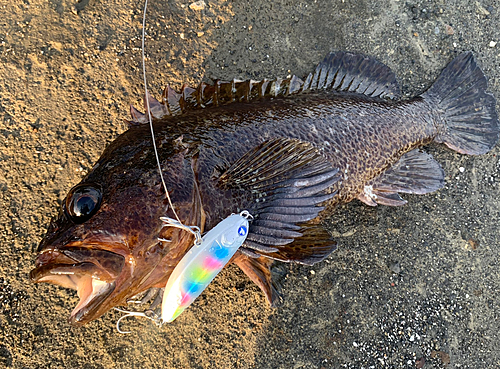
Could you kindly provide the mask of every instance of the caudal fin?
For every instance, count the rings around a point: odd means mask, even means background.
[[[437,136],[436,141],[445,143],[449,147],[459,153],[477,155],[486,153],[494,147],[499,138],[499,125],[498,116],[495,108],[496,102],[494,96],[486,92],[487,82],[485,75],[477,65],[472,52],[466,52],[455,58],[443,71],[431,88],[421,96],[436,104],[445,124],[443,131]]]

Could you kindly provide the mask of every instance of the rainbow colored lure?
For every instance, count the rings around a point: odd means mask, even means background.
[[[203,237],[199,245],[195,244],[176,266],[165,287],[162,304],[162,323],[171,322],[177,318],[203,291],[229,261],[247,237],[251,215],[246,210],[239,214],[233,214],[218,224]]]

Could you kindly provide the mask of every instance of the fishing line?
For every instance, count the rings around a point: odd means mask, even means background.
[[[116,327],[119,333],[126,334],[131,332],[121,330],[120,324],[123,319],[130,317],[145,317],[160,326],[167,322],[171,322],[195,300],[222,269],[231,259],[234,254],[244,242],[248,234],[249,222],[253,217],[247,210],[243,211],[239,214],[232,214],[212,228],[202,240],[200,229],[196,226],[188,226],[183,224],[176,213],[170,198],[166,184],[164,180],[156,144],[148,93],[145,64],[145,33],[147,4],[149,0],[145,0],[143,17],[142,40],[142,61],[146,106],[155,154],[162,183],[170,206],[176,218],[160,217],[165,226],[177,228],[188,231],[195,236],[194,245],[181,260],[174,269],[164,289],[161,308],[161,316],[151,309],[141,312],[123,310],[115,307],[115,310],[125,314],[117,320]],[[198,286],[196,289],[189,287],[187,292],[180,285]],[[171,240],[157,238],[161,242],[171,242]]]
[[[149,98],[149,94],[147,86],[146,68],[145,61],[145,40],[146,16],[147,10],[148,0],[145,0],[143,15],[142,32],[142,60],[143,78],[145,94],[145,99],[148,117],[149,124],[152,137],[152,141],[155,155],[161,180],[164,189],[170,206],[178,222],[181,222],[174,208],[170,198],[169,194],[163,175],[158,153],[155,140],[155,135],[152,120],[152,115],[150,109]]]
[[[147,86],[147,82],[145,60],[145,39],[146,17],[148,0],[145,0],[144,6],[142,28],[142,37],[141,41],[142,51],[142,61],[143,79],[145,94],[145,102],[155,156],[162,184],[170,207],[176,219],[174,219],[167,217],[161,217],[160,220],[165,224],[163,225],[181,229],[192,233],[195,237],[195,245],[201,244],[201,232],[199,227],[195,226],[188,226],[183,224],[176,212],[170,197],[166,183],[164,179],[158,152],[155,140],[155,135],[152,120],[152,115],[150,109],[149,98],[149,94]],[[117,320],[116,327],[118,332],[122,334],[128,334],[131,332],[121,330],[120,325],[121,321],[126,318],[135,316],[149,319],[159,326],[162,326],[161,317],[150,309],[143,312],[123,310],[115,307],[114,310],[125,314]],[[157,238],[161,242],[171,242],[171,240],[161,238]]]
[[[155,135],[152,120],[152,115],[150,110],[149,97],[149,93],[147,87],[147,83],[145,59],[145,41],[146,17],[148,0],[145,0],[143,15],[142,32],[142,60],[143,78],[145,94],[145,100],[152,140],[154,152],[162,184],[171,209],[176,219],[172,219],[167,217],[162,217],[161,219],[165,226],[169,226],[182,229],[192,233],[195,237],[195,244],[201,243],[201,235],[199,227],[195,226],[190,226],[184,225],[178,216],[172,203],[163,175],[160,161],[155,139]],[[162,239],[158,239],[163,242],[167,242],[170,240]]]

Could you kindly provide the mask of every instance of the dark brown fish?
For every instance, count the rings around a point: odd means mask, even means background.
[[[394,74],[384,65],[368,57],[341,52],[330,54],[304,82],[294,76],[290,80],[217,82],[213,85],[201,84],[197,89],[183,87],[181,95],[167,87],[162,104],[150,98],[159,153],[170,194],[183,222],[207,230],[232,213],[247,209],[254,217],[247,240],[233,260],[264,292],[271,303],[278,297],[269,268],[273,260],[313,264],[325,258],[335,249],[335,242],[319,223],[320,219],[337,205],[357,198],[369,205],[402,205],[406,203],[397,193],[425,194],[442,188],[445,174],[435,159],[418,148],[433,141],[445,143],[449,147],[463,154],[484,154],[498,141],[499,127],[493,95],[486,93],[487,81],[470,53],[464,53],[451,62],[431,88],[421,96],[402,101]],[[160,216],[173,216],[160,185],[150,134],[144,115],[133,109],[131,127],[109,146],[89,174],[69,192],[58,217],[51,224],[38,249],[39,253],[31,278],[34,282],[47,282],[76,289],[81,300],[68,319],[72,324],[81,325],[99,317],[114,306],[125,304],[130,297],[154,287],[163,287],[173,269],[192,244],[192,235],[179,229],[163,226]]]

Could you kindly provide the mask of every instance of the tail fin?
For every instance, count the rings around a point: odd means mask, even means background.
[[[494,96],[486,92],[487,86],[486,77],[478,66],[471,52],[466,52],[455,58],[443,71],[432,87],[422,95],[426,99],[436,104],[445,123],[444,129],[436,138],[436,142],[443,142],[449,147],[459,153],[477,155],[486,153],[494,147],[499,138],[499,123],[497,113],[495,109],[496,102]]]

